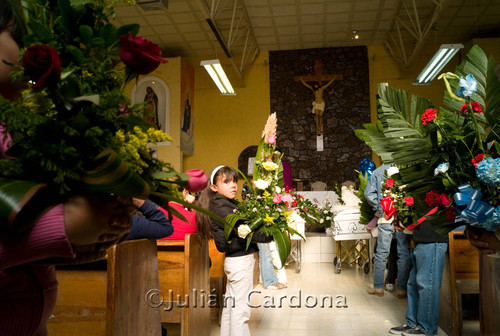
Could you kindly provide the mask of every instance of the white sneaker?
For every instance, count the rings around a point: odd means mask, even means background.
[[[385,286],[385,290],[391,293],[395,291],[394,284],[386,284]]]

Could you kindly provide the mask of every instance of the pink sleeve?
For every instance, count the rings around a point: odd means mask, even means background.
[[[17,237],[0,237],[0,270],[15,266],[24,264],[49,258],[76,258],[75,254],[65,232],[63,204],[59,204],[50,210],[42,216],[29,232],[24,233]]]

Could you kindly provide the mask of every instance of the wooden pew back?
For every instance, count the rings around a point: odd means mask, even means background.
[[[108,249],[106,261],[57,269],[57,276],[59,284],[57,304],[48,324],[48,334],[52,336],[65,335],[88,335],[127,336],[146,335],[161,336],[160,310],[148,304],[146,297],[149,290],[158,288],[158,268],[156,246],[156,241],[143,239],[121,243]]]
[[[208,245],[206,241],[200,241],[196,233],[186,235],[184,241],[176,240],[166,240],[158,241],[158,253],[159,287],[163,304],[161,308],[161,321],[171,323],[181,323],[181,335],[197,336],[210,335],[210,290]]]

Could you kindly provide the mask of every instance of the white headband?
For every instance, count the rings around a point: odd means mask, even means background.
[[[210,181],[212,185],[215,184],[213,178],[214,180],[214,177],[218,170],[224,167],[224,165],[221,165],[217,167],[212,171]]]

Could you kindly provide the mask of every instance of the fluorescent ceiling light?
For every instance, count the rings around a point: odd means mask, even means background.
[[[412,83],[415,85],[426,85],[430,83],[444,67],[458,51],[464,47],[462,44],[443,44],[429,62],[424,68],[417,78],[416,82]]]
[[[201,61],[200,65],[204,66],[207,71],[208,72],[222,94],[227,95],[235,95],[235,92],[221,65],[218,59],[208,60]]]

